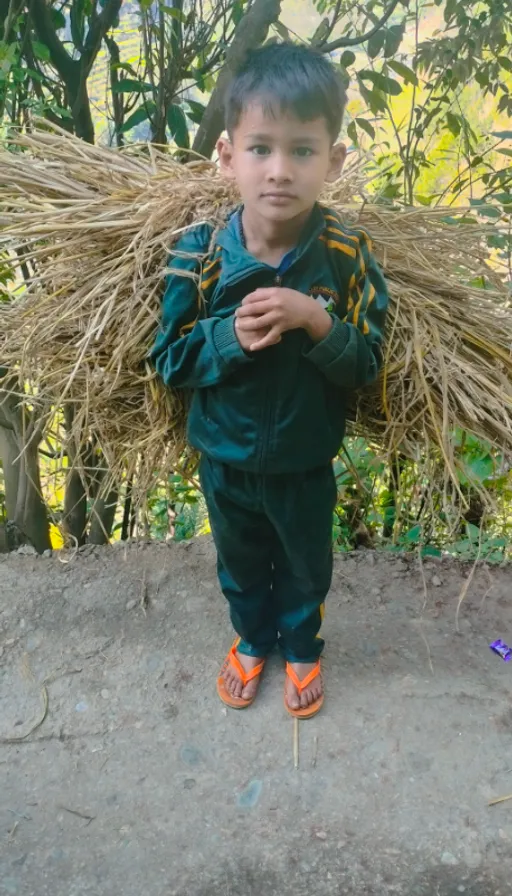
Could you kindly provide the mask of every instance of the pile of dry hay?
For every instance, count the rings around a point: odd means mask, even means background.
[[[166,392],[145,359],[158,324],[163,278],[169,251],[178,231],[196,221],[221,221],[237,198],[209,162],[180,165],[164,151],[143,147],[116,150],[90,146],[60,131],[47,129],[13,138],[11,149],[0,152],[0,224],[3,246],[19,270],[10,292],[16,301],[0,310],[0,363],[17,372],[20,391],[45,415],[47,429],[55,425],[55,410],[70,404],[75,410],[71,435],[76,449],[93,434],[116,478],[135,472],[141,494],[158,475],[178,464],[185,444],[184,405],[180,394]],[[457,459],[452,437],[457,426],[483,438],[502,451],[512,449],[512,315],[507,306],[505,289],[486,264],[481,226],[446,224],[447,209],[394,209],[361,201],[362,179],[356,164],[322,198],[347,218],[359,220],[370,232],[389,284],[391,297],[385,366],[378,384],[360,398],[356,428],[376,442],[387,457],[399,451],[443,472],[445,493],[457,495]],[[467,286],[480,277],[487,289]],[[22,288],[21,272],[30,277]]]

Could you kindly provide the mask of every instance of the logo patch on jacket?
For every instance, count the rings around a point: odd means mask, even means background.
[[[339,302],[340,298],[338,293],[328,287],[314,285],[310,290],[309,295],[320,303],[323,308],[328,311],[332,311]]]

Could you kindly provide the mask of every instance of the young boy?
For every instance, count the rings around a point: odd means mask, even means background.
[[[193,228],[177,243],[163,301],[162,324],[151,356],[166,385],[193,390],[188,429],[190,442],[201,452],[200,476],[218,556],[218,575],[238,637],[224,663],[217,682],[219,697],[232,708],[245,708],[253,702],[266,657],[278,642],[286,661],[285,706],[292,715],[307,719],[319,710],[324,700],[319,658],[325,641],[318,636],[332,573],[332,524],[337,492],[332,463],[344,436],[346,395],[373,380],[379,371],[387,295],[382,274],[371,254],[369,237],[360,229],[347,229],[334,213],[316,203],[323,184],[339,178],[346,150],[337,141],[346,97],[331,63],[311,48],[285,43],[254,50],[235,76],[226,100],[226,136],[217,145],[222,173],[236,181],[243,203],[216,235],[208,224]]]

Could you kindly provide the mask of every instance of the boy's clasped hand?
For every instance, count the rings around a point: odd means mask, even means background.
[[[311,297],[292,289],[275,286],[258,289],[246,296],[235,313],[235,329],[239,342],[245,351],[256,352],[281,341],[282,334],[287,331],[301,328],[305,330],[315,343],[327,335],[332,325],[332,320],[329,314]]]

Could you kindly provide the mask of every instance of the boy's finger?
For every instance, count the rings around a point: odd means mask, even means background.
[[[282,337],[280,330],[274,326],[264,338],[255,343],[251,344],[249,351],[258,351],[265,348],[278,343],[281,341]]]
[[[245,296],[242,302],[242,306],[259,301],[267,299],[272,295],[273,289],[272,287],[268,288],[260,288]]]
[[[259,300],[258,302],[251,303],[247,305],[242,305],[237,308],[235,313],[237,317],[241,317],[258,316],[267,313],[272,307],[268,300],[263,301]]]
[[[236,326],[243,330],[254,330],[267,328],[275,324],[275,317],[271,314],[255,317],[236,317]]]

